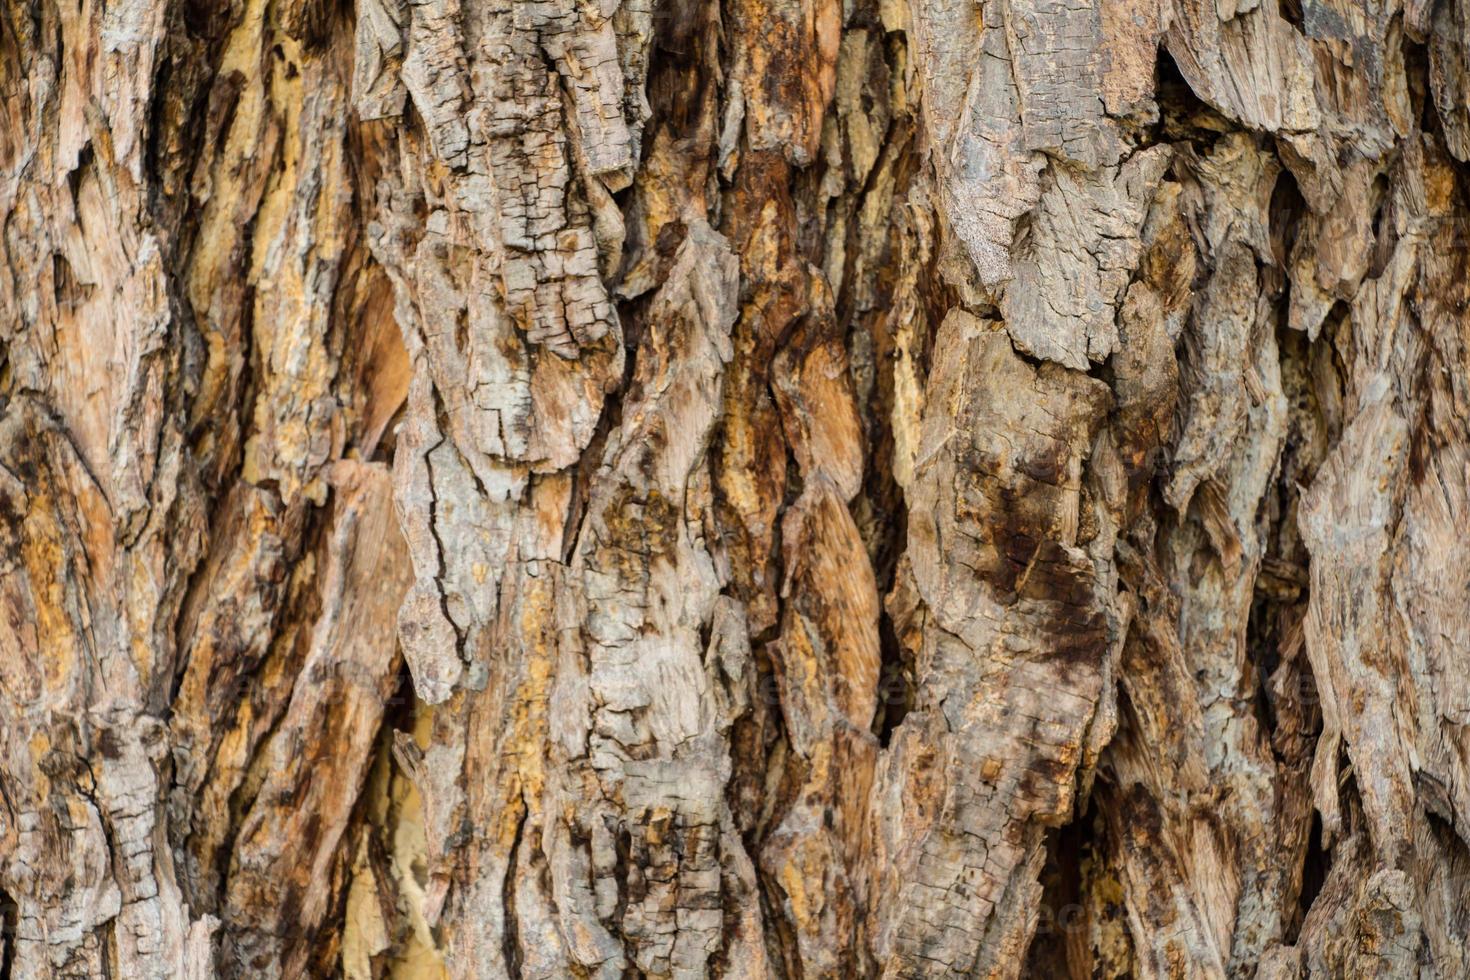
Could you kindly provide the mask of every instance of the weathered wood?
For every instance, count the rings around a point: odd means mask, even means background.
[[[1223,977],[1465,977],[1470,891],[1470,563],[1460,539],[1470,508],[1470,7],[1465,0],[388,0],[36,2],[0,7],[0,974],[18,977]]]

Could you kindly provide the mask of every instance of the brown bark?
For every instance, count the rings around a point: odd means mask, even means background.
[[[138,0],[117,4],[2,1],[0,31],[0,976],[173,977],[1459,977],[1469,975],[1470,827],[1470,561],[1460,538],[1470,509],[1470,0],[355,0]]]

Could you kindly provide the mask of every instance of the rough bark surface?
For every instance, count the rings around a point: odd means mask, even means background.
[[[1469,0],[0,0],[0,976],[461,978],[1468,977],[1470,973],[1470,83]]]

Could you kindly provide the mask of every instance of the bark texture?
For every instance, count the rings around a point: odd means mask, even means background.
[[[1453,978],[1470,971],[1470,0],[0,0],[0,976],[59,977],[623,978]]]

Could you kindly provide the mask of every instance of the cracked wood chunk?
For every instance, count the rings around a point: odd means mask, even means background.
[[[885,975],[906,976],[933,968],[947,975],[1012,975],[1041,895],[1034,877],[1044,856],[1044,831],[1072,819],[1089,730],[1109,717],[1111,661],[1117,656],[1115,630],[1097,566],[1079,541],[1082,469],[1108,389],[1101,383],[1050,363],[1036,369],[1018,356],[1001,326],[956,310],[942,324],[935,349],[943,354],[931,379],[914,484],[908,555],[915,587],[930,616],[918,655],[919,698],[897,731],[874,790],[876,834],[894,866],[878,865],[875,949]]]
[[[602,226],[607,190],[625,185],[639,121],[624,119],[624,75],[613,23],[594,10],[559,4],[502,4],[467,11],[452,3],[422,3],[408,9],[401,79],[427,129],[427,146],[406,138],[400,164],[378,186],[380,217],[373,248],[396,285],[398,317],[414,367],[404,452],[395,464],[401,499],[419,503],[401,509],[417,576],[399,621],[406,654],[423,696],[437,704],[461,682],[482,687],[489,630],[497,615],[496,586],[514,553],[513,517],[530,469],[544,473],[573,465],[592,437],[605,395],[622,373],[622,334],[601,275],[605,253]],[[561,94],[565,84],[575,111],[567,118]],[[415,216],[419,208],[430,209],[422,226]]]
[[[1104,361],[1117,349],[1118,307],[1143,254],[1139,238],[1151,201],[1169,161],[1169,150],[1158,147],[1136,153],[1115,170],[1093,174],[1054,164],[1044,174],[1040,202],[1029,217],[1029,226],[1015,252],[1015,280],[1007,287],[1001,305],[1011,335],[1020,351],[1079,370]]]
[[[697,975],[719,948],[722,852],[731,845],[723,790],[731,767],[722,734],[732,721],[717,700],[719,663],[701,656],[700,632],[711,629],[722,608],[719,579],[702,528],[710,502],[708,481],[697,470],[719,407],[723,364],[730,358],[729,332],[735,317],[736,262],[723,239],[708,227],[693,226],[675,258],[670,283],[653,297],[634,384],[638,397],[625,407],[623,426],[612,436],[589,493],[588,514],[569,571],[581,585],[568,595],[562,668],[552,688],[554,764],[551,792],[561,799],[557,848],[572,848],[595,882],[571,876],[554,885],[569,936],[583,937],[568,948],[573,961],[602,975],[620,975],[625,966],[623,947],[608,930],[616,923],[633,967],[654,975]],[[605,802],[597,806],[572,805],[591,785]]]

